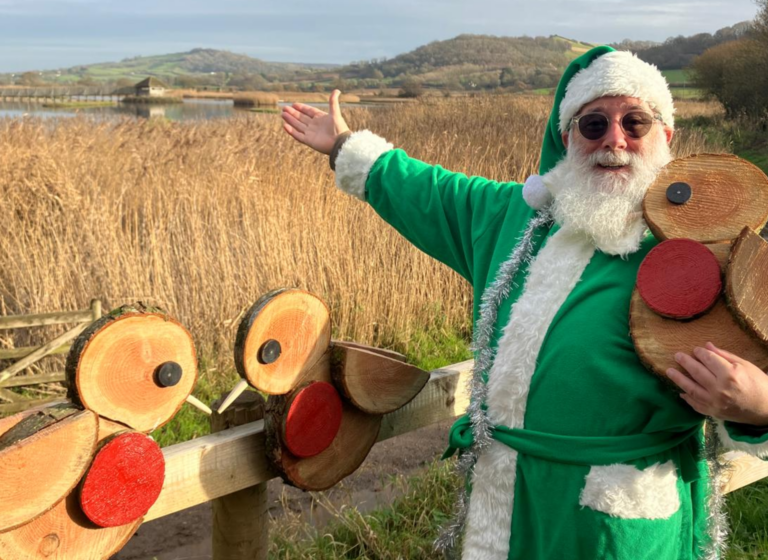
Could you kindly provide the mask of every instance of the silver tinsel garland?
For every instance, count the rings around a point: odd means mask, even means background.
[[[716,421],[711,418],[707,418],[706,423],[705,456],[709,472],[709,481],[707,529],[709,540],[702,556],[703,560],[721,560],[727,547],[727,540],[729,533],[729,525],[727,513],[725,509],[725,497],[720,486],[724,477],[730,471],[731,466],[722,453],[722,445],[718,436]]]
[[[487,395],[486,379],[495,359],[495,350],[491,347],[500,304],[508,297],[516,274],[522,264],[530,261],[533,247],[533,236],[536,229],[552,222],[552,216],[548,207],[538,212],[531,221],[507,260],[500,267],[493,282],[484,290],[479,308],[479,315],[473,334],[472,350],[475,354],[475,360],[469,384],[470,402],[467,412],[473,430],[473,444],[469,449],[460,451],[456,469],[461,479],[466,479],[470,474],[480,455],[491,444],[493,426],[484,407]],[[447,558],[457,558],[457,546],[462,534],[468,512],[469,498],[466,485],[462,485],[456,502],[453,520],[445,527],[435,543],[435,549]]]

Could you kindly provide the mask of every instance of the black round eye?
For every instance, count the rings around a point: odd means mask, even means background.
[[[260,363],[265,364],[270,364],[276,361],[280,357],[282,349],[280,344],[277,340],[271,339],[268,340],[260,347],[257,358]]]
[[[175,362],[166,362],[157,367],[154,373],[154,378],[155,382],[158,386],[164,388],[176,386],[180,381],[183,373],[180,365]]]
[[[690,200],[692,195],[692,190],[689,184],[682,182],[675,182],[669,186],[666,192],[667,199],[672,203],[678,205],[684,204]]]

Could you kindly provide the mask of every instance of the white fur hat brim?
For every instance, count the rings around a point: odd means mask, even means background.
[[[560,131],[565,133],[571,120],[583,106],[601,97],[610,96],[625,96],[638,98],[647,102],[653,111],[659,114],[666,125],[674,129],[674,106],[672,96],[666,80],[656,66],[643,61],[633,54],[625,51],[617,51],[607,53],[593,61],[589,66],[575,74],[566,87],[566,92],[559,109],[560,123]]]

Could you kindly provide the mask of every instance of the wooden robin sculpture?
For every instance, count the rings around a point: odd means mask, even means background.
[[[713,341],[764,370],[768,368],[768,243],[758,235],[768,220],[768,177],[752,164],[732,155],[714,155],[704,154],[675,160],[665,167],[645,195],[643,206],[644,217],[652,233],[662,241],[647,254],[640,267],[630,309],[631,334],[640,360],[653,372],[665,378],[667,369],[678,367],[673,355],[680,351],[691,353],[694,347]]]
[[[197,359],[190,332],[159,309],[136,304],[122,307],[93,323],[75,340],[66,363],[70,402],[34,409],[0,421],[0,560],[52,559],[61,560],[108,559],[128,541],[160,494],[165,472],[163,453],[148,433],[168,422],[190,396],[197,378]]]
[[[429,379],[429,373],[404,362],[404,357],[396,353],[352,343],[332,341],[329,311],[325,303],[311,294],[297,289],[275,290],[260,298],[245,315],[239,327],[235,347],[235,363],[242,380],[219,408],[220,413],[249,385],[269,395],[266,406],[267,455],[288,483],[306,490],[321,490],[329,488],[358,468],[376,441],[383,415],[400,408],[416,396]]]

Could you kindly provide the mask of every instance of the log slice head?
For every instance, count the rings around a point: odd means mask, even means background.
[[[66,368],[70,391],[70,398],[103,417],[123,424],[137,431],[147,433],[167,423],[176,413],[191,393],[197,379],[197,359],[191,335],[183,326],[159,310],[135,306],[123,307],[96,321],[77,338],[68,356]],[[160,382],[157,374],[174,363],[172,376],[164,376],[165,382]],[[169,378],[176,375],[180,378],[174,383]]]
[[[98,527],[116,527],[135,522],[143,517],[159,497],[165,474],[165,463],[161,449],[149,436],[135,432],[124,432],[107,438],[100,446],[81,484],[80,491],[80,505],[86,516]]]
[[[639,268],[637,282],[637,288],[646,304],[654,311],[662,316],[674,319],[687,319],[703,314],[715,304],[722,290],[721,269],[717,259],[710,249],[698,242],[687,239],[673,239],[662,242],[651,250],[644,259]]]
[[[331,331],[329,311],[324,302],[312,294],[296,289],[284,289],[270,292],[258,300],[245,315],[239,326],[235,346],[235,362],[238,373],[255,388],[268,394],[284,394],[292,390],[329,347]]]
[[[768,222],[768,177],[756,166],[735,156],[726,154],[701,154],[675,160],[664,167],[646,193],[643,203],[644,218],[654,235],[659,239],[688,238],[704,243],[715,243],[734,240],[746,224],[758,231]],[[674,183],[685,183],[690,189],[690,196],[678,198],[668,191]]]

